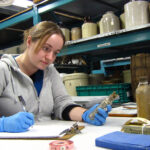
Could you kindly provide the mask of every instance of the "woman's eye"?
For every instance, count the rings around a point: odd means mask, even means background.
[[[45,51],[50,51],[50,48],[48,47],[43,46],[45,47],[41,48]]]

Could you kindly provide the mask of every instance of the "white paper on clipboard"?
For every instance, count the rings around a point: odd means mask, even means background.
[[[59,133],[60,133],[64,130],[69,128],[72,126],[63,124],[61,125],[57,124],[41,125],[36,125],[36,124],[30,128],[29,129],[27,132],[13,133],[1,132],[0,135],[0,139],[46,139],[57,138],[59,137]]]

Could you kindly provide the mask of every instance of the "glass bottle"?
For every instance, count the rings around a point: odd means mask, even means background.
[[[137,88],[136,91],[136,97],[137,109],[137,113],[138,117],[146,118],[146,119],[150,120],[150,84],[149,86],[147,77],[143,76],[144,77],[141,77]]]

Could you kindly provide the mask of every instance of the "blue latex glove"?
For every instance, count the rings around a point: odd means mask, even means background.
[[[28,130],[28,128],[34,124],[34,117],[32,113],[26,112],[20,112],[18,113],[17,113],[11,116],[7,117],[2,117],[0,120],[0,132],[14,132],[12,133],[20,132],[24,132]]]
[[[100,104],[96,104],[89,109],[84,112],[82,116],[83,121],[88,123],[91,124],[99,126],[104,124],[108,115],[108,113],[111,109],[111,105],[107,105],[107,111],[103,110],[105,109],[99,108],[98,107],[98,112],[99,113],[95,114],[95,117],[92,121],[89,117],[89,114],[95,110],[93,109],[97,109],[95,108]]]

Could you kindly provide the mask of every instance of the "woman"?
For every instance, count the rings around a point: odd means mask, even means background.
[[[99,111],[95,116],[94,120],[90,120],[89,113],[94,110],[97,105],[94,106],[88,110],[74,103],[71,98],[66,92],[65,88],[58,73],[53,65],[52,65],[55,60],[57,55],[61,50],[65,43],[64,36],[60,28],[55,23],[48,21],[43,21],[33,27],[24,33],[24,39],[25,49],[24,53],[16,57],[9,55],[4,55],[0,62],[0,72],[1,76],[0,81],[0,117],[1,115],[0,124],[0,132],[23,132],[28,130],[28,128],[34,124],[34,120],[43,120],[50,119],[53,112],[56,119],[60,119],[67,120],[82,121],[87,122],[91,124],[98,125],[102,125],[105,121],[112,106],[108,106],[106,111],[99,109]]]

